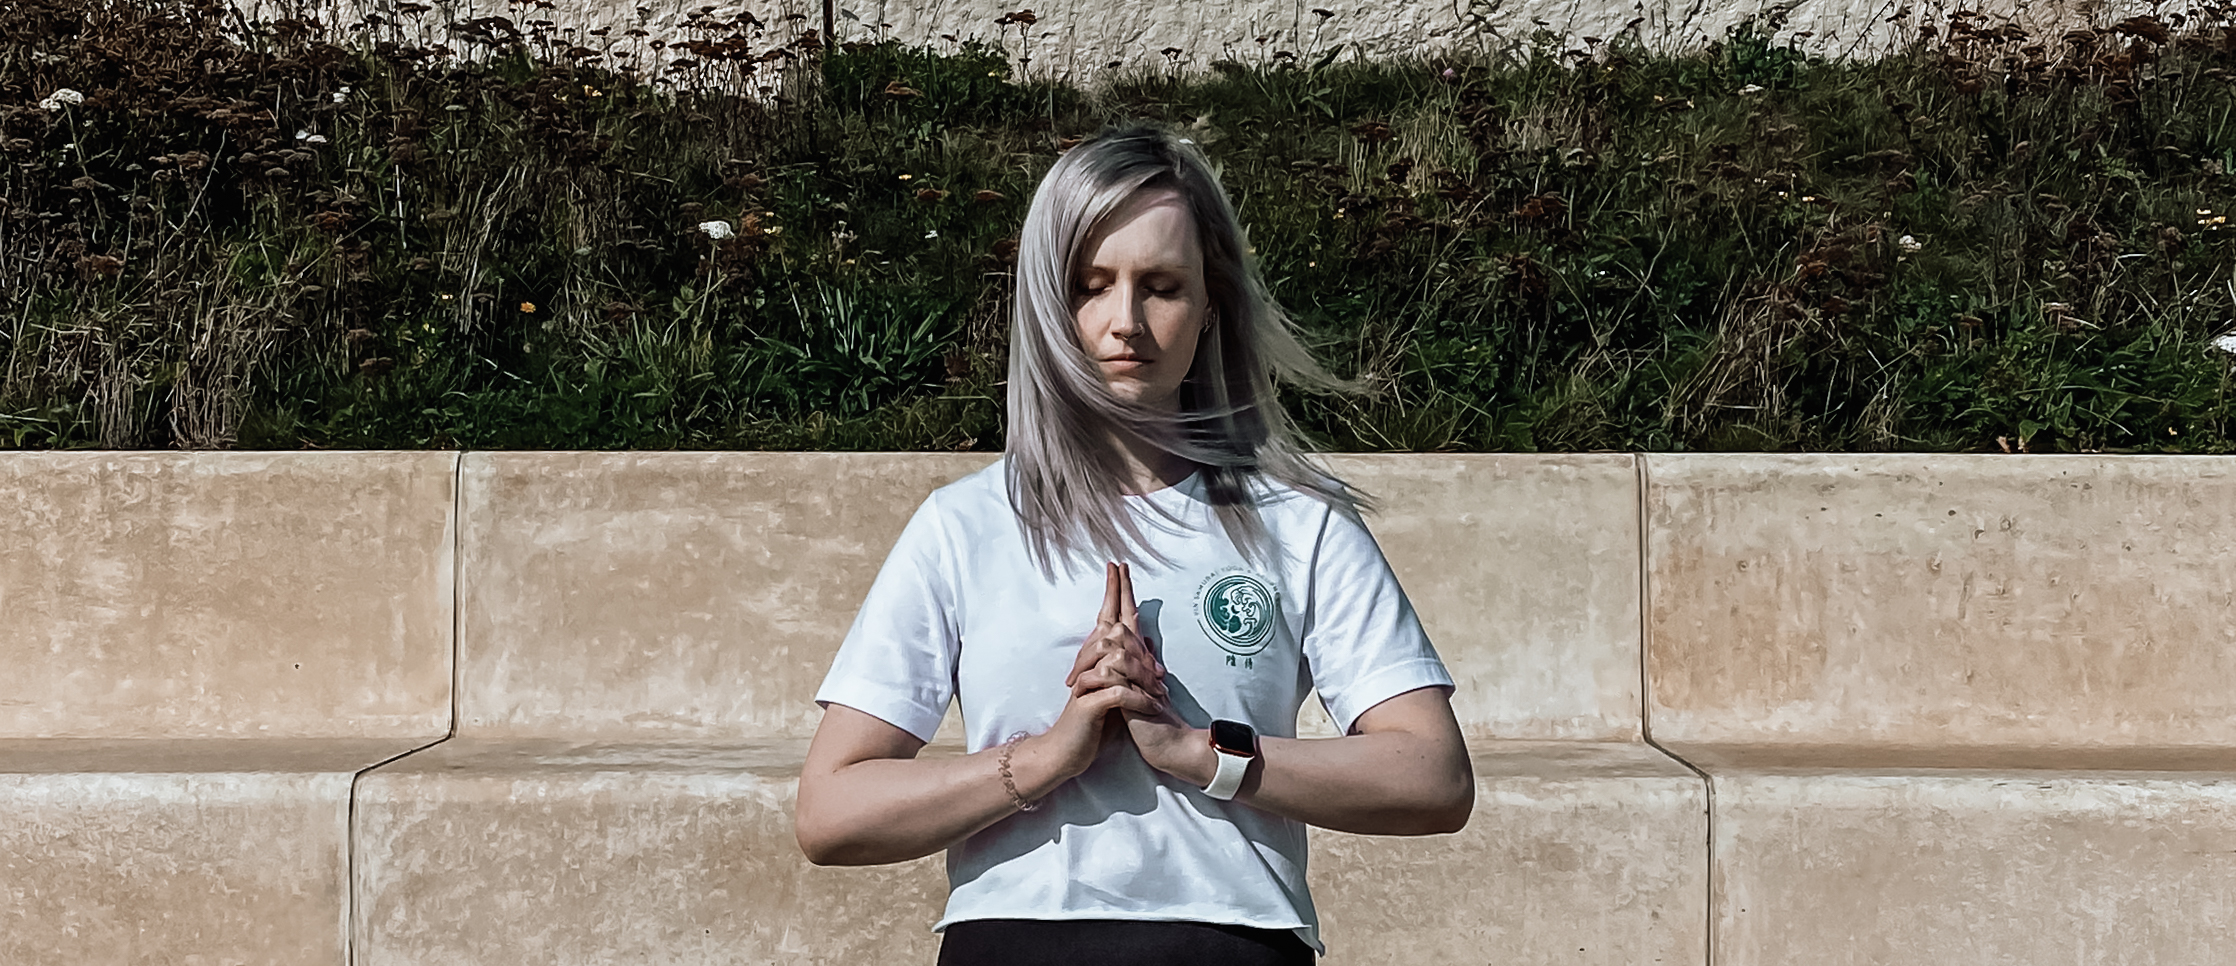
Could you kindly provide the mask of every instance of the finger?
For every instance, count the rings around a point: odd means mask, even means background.
[[[1114,687],[1125,686],[1130,683],[1126,677],[1114,669],[1098,666],[1080,674],[1072,689],[1075,696],[1082,695]]]
[[[1108,649],[1106,639],[1099,633],[1091,636],[1075,656],[1074,664],[1065,680],[1067,686],[1072,685],[1079,674],[1101,661]]]
[[[1095,666],[1094,670],[1112,676],[1118,681],[1139,687],[1160,698],[1165,697],[1166,689],[1151,660],[1137,649],[1109,651]]]
[[[1117,563],[1106,563],[1106,594],[1098,620],[1098,624],[1108,624],[1118,622],[1120,615],[1120,602],[1121,570]]]
[[[1130,564],[1120,564],[1118,569],[1119,591],[1117,621],[1129,629],[1138,633],[1138,614],[1130,572]]]
[[[1129,686],[1120,686],[1101,689],[1079,699],[1099,714],[1112,711],[1126,711],[1153,716],[1162,714],[1162,704],[1140,689]]]

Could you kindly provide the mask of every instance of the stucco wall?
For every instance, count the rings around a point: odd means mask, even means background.
[[[787,812],[816,712],[808,698],[884,552],[922,495],[988,457],[878,454],[495,453],[97,454],[0,455],[0,963],[930,963],[943,881],[935,859],[876,869],[813,869],[797,855]],[[1454,674],[1480,787],[1466,831],[1418,840],[1315,834],[1313,876],[1335,962],[1528,963],[2218,963],[2236,926],[2236,637],[2236,459],[2169,457],[1447,455],[1336,457],[1335,468],[1383,498],[1373,528]]]

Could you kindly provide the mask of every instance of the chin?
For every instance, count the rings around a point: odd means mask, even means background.
[[[1160,409],[1173,409],[1178,406],[1178,390],[1160,396],[1154,389],[1139,382],[1123,381],[1124,382],[1106,383],[1106,387],[1112,397],[1128,403]]]

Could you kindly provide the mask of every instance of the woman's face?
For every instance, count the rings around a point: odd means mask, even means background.
[[[1194,220],[1181,194],[1168,188],[1139,192],[1099,225],[1083,246],[1072,282],[1072,302],[1081,346],[1094,361],[1106,387],[1117,397],[1170,412],[1178,409],[1180,389],[1190,367],[1211,306],[1204,279],[1202,250]]]

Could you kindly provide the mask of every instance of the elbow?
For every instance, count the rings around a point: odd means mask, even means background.
[[[1409,833],[1419,835],[1449,834],[1462,831],[1471,818],[1475,802],[1476,786],[1471,768],[1462,768],[1425,791],[1414,813],[1414,826]]]
[[[1432,834],[1447,834],[1462,831],[1471,818],[1475,802],[1475,783],[1471,779],[1457,783],[1457,788],[1434,810],[1433,821],[1436,827],[1432,830]]]
[[[838,846],[806,820],[796,818],[794,825],[795,839],[803,855],[812,866],[828,866],[840,864]]]
[[[1471,778],[1462,781],[1446,782],[1423,800],[1414,815],[1415,822],[1410,834],[1423,835],[1449,834],[1461,831],[1471,818],[1475,800],[1475,784]]]
[[[858,861],[849,858],[849,844],[842,832],[827,821],[823,821],[813,809],[796,809],[793,823],[796,842],[807,861],[818,867],[862,864]]]

